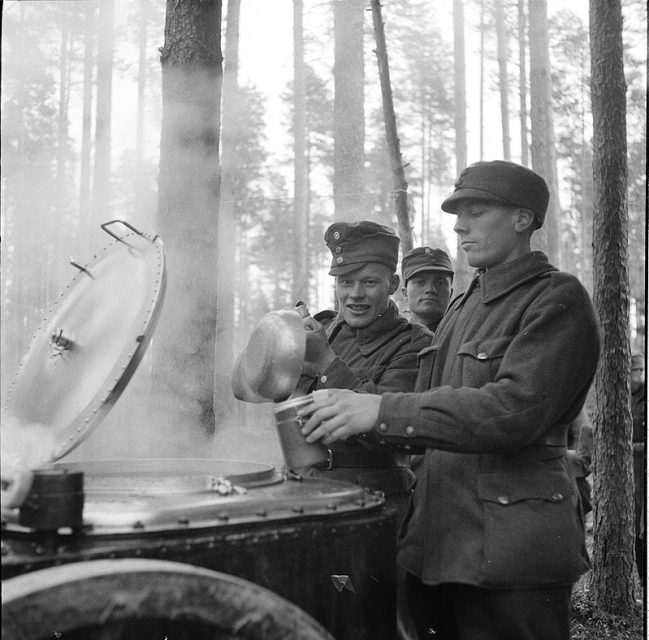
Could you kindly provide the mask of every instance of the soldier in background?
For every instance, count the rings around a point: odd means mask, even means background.
[[[402,258],[401,269],[403,282],[402,293],[409,306],[409,317],[412,322],[422,324],[434,332],[444,314],[449,303],[454,272],[448,255],[444,250],[428,247],[416,247],[409,252]]]

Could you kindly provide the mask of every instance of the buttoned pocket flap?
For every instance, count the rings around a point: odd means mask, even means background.
[[[478,479],[478,495],[483,500],[496,503],[504,506],[526,500],[544,500],[550,502],[562,502],[574,493],[574,486],[564,474],[556,472],[547,472],[543,473],[513,474],[496,473],[492,474],[481,474]]]
[[[502,357],[505,353],[511,341],[510,335],[502,337],[484,340],[466,342],[462,344],[457,355],[463,355],[470,356],[478,360],[490,360]]]

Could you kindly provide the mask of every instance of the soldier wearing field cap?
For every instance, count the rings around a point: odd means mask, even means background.
[[[402,293],[409,307],[410,321],[422,324],[434,332],[438,325],[449,303],[454,272],[448,254],[443,250],[425,246],[414,248],[403,257],[401,264],[401,270],[403,282]]]
[[[579,495],[566,448],[568,426],[582,409],[600,357],[598,327],[589,295],[576,277],[553,268],[543,253],[530,250],[530,235],[543,224],[550,193],[544,179],[534,171],[512,162],[499,161],[474,163],[462,171],[451,194],[440,206],[456,217],[454,229],[475,275],[466,291],[452,302],[434,334],[433,344],[421,353],[417,392],[362,395],[340,389],[301,413],[308,442],[321,441],[327,446],[353,436],[384,446],[407,445],[424,454],[400,539],[398,563],[407,572],[405,592],[421,638],[452,638],[458,640],[570,640],[570,587],[589,567]]]
[[[417,374],[417,353],[430,344],[432,336],[423,326],[412,324],[399,315],[397,305],[389,298],[399,287],[399,277],[396,273],[400,238],[389,227],[370,221],[350,222],[336,222],[325,231],[324,239],[332,255],[329,274],[334,276],[338,310],[322,312],[304,319],[307,336],[306,360],[297,393],[306,393],[316,389],[343,388],[370,394],[414,390]],[[350,481],[383,492],[390,501],[405,507],[413,479],[408,455],[365,443],[362,439],[351,438],[345,442],[337,442],[330,447],[329,460],[319,468],[299,471],[303,474]]]

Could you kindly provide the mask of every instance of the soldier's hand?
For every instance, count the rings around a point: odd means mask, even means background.
[[[312,405],[306,407],[298,412],[301,417],[309,419],[302,428],[302,432],[306,437],[307,442],[311,443],[321,440],[325,445],[337,440],[345,440],[351,436],[358,435],[371,431],[374,427],[378,420],[381,396],[373,394],[362,394],[347,390],[329,390],[329,396],[322,398],[317,398]]]

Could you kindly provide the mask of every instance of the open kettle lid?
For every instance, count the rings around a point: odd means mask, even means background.
[[[22,428],[37,424],[47,428],[55,444],[50,456],[51,461],[61,458],[81,443],[105,416],[127,385],[149,345],[163,301],[166,279],[163,243],[158,236],[141,232],[123,220],[113,220],[100,226],[113,240],[86,266],[71,262],[78,270],[71,282],[61,294],[35,333],[31,345],[10,386],[5,403],[5,413]]]

